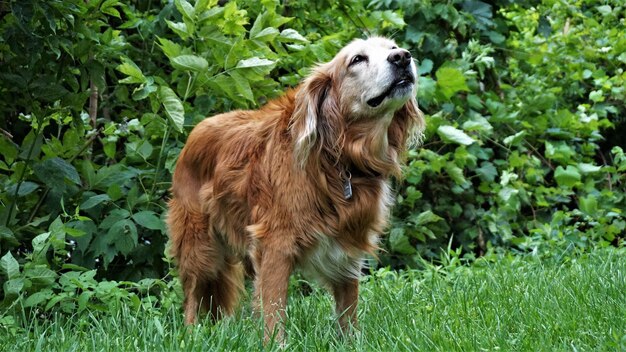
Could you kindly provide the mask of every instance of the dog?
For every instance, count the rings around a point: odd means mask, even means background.
[[[346,332],[357,324],[357,306],[360,274],[364,255],[375,253],[379,236],[386,226],[392,202],[389,177],[400,177],[403,158],[408,143],[423,132],[424,120],[416,101],[416,67],[410,53],[387,38],[356,39],[341,50],[330,62],[317,66],[300,85],[255,111],[233,111],[205,119],[193,129],[178,159],[174,172],[167,220],[170,234],[171,254],[177,264],[184,293],[185,324],[195,324],[200,308],[208,312],[214,320],[234,312],[243,287],[245,266],[254,277],[254,311],[263,315],[266,340],[275,333],[282,338],[289,277],[294,269],[300,268],[304,274],[317,279],[331,291],[334,297],[341,331]]]

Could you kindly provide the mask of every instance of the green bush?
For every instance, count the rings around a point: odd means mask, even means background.
[[[12,306],[22,298],[28,307],[69,311],[101,306],[111,297],[140,304],[142,293],[171,288],[177,284],[139,279],[165,277],[171,268],[163,253],[167,239],[163,221],[172,171],[188,131],[204,117],[237,108],[254,108],[281,94],[287,86],[295,86],[315,63],[328,60],[351,38],[377,34],[390,35],[414,53],[419,67],[419,100],[428,122],[424,147],[410,151],[404,179],[396,182],[398,197],[381,262],[396,267],[419,265],[421,256],[435,260],[448,245],[469,257],[481,255],[493,248],[552,256],[620,242],[626,228],[624,189],[624,88],[626,53],[623,18],[625,9],[619,2],[578,1],[575,5],[546,0],[524,7],[506,1],[497,6],[474,0],[417,3],[401,0],[335,1],[226,1],[220,6],[216,0],[141,1],[11,1],[0,5],[0,129],[0,269],[2,306]]]
[[[461,246],[470,256],[483,254],[493,246],[551,256],[611,243],[616,244],[624,237],[626,222],[625,213],[623,140],[606,140],[604,134],[617,135],[624,133],[624,71],[621,67],[626,60],[623,14],[626,9],[618,2],[580,1],[577,6],[555,1],[546,1],[529,8],[512,5],[496,9],[478,1],[457,2],[466,11],[462,16],[451,10],[439,11],[444,5],[424,5],[413,15],[417,19],[441,16],[437,22],[445,21],[455,36],[438,42],[455,43],[456,51],[447,50],[448,46],[432,54],[432,62],[441,62],[439,54],[446,53],[451,56],[438,67],[427,61],[433,46],[423,49],[419,95],[429,117],[424,147],[411,153],[404,186],[400,192],[388,244],[392,252],[385,262],[397,265],[416,264],[419,256],[437,258],[439,249],[452,239],[454,247]],[[416,20],[414,28],[405,30],[405,41],[417,44],[420,52],[420,39],[432,35],[416,34],[425,24]],[[456,46],[459,35],[464,41]]]

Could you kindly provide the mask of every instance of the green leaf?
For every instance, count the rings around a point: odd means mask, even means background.
[[[50,243],[48,240],[51,234],[50,232],[46,232],[37,236],[32,240],[33,252],[33,260],[41,261],[46,262],[45,255],[50,245]]]
[[[241,60],[237,63],[236,68],[239,73],[249,81],[257,81],[265,79],[266,75],[269,74],[276,64],[276,62],[271,60],[266,59],[257,57],[253,57],[253,58]]]
[[[479,116],[473,116],[472,119],[465,121],[462,126],[463,130],[470,131],[478,131],[486,133],[492,133],[493,127],[485,117]]]
[[[611,6],[609,5],[602,5],[595,8],[604,16],[606,16],[612,13],[613,10]]]
[[[27,195],[39,188],[39,185],[36,183],[28,181],[25,181],[21,183],[18,193],[18,197],[22,197]],[[7,189],[7,192],[12,195],[14,194],[17,188],[17,184],[13,185]]]
[[[456,184],[460,186],[466,185],[467,181],[464,176],[463,171],[463,170],[454,164],[452,163],[447,163],[444,168],[445,168],[446,172],[454,182]]]
[[[309,41],[294,29],[284,29],[280,34],[280,35],[278,39],[283,42],[294,43],[308,43]]]
[[[252,26],[249,31],[249,36],[250,38],[254,38],[263,28],[265,26],[266,20],[271,14],[266,11],[261,14],[257,16]]]
[[[462,73],[462,72],[457,69],[448,67],[442,67],[436,71],[437,84],[442,94],[448,99],[449,99],[456,93],[460,91],[469,91],[469,88],[467,86],[465,78]]]
[[[141,84],[139,87],[135,88],[132,94],[132,99],[136,101],[138,101],[144,99],[150,95],[158,90],[158,87],[152,84],[154,82],[149,82],[150,80],[149,78],[148,82]]]
[[[278,29],[271,27],[267,27],[255,35],[252,39],[262,41],[272,41],[280,33]]]
[[[207,60],[201,57],[194,55],[181,55],[176,57],[175,57],[170,60],[173,66],[178,69],[188,71],[201,72],[205,72],[208,68],[208,64]]]
[[[558,161],[562,163],[566,163],[571,160],[576,153],[573,147],[562,141],[557,141],[553,142],[547,141],[545,143],[545,156],[549,159]]]
[[[81,204],[80,207],[81,210],[85,210],[90,209],[101,203],[106,202],[111,200],[109,196],[106,194],[100,194],[91,197]]]
[[[275,61],[270,60],[257,57],[252,57],[252,58],[241,60],[238,62],[236,67],[240,69],[251,68],[258,68],[265,69],[273,67],[275,65]]]
[[[132,219],[138,224],[146,228],[154,230],[164,230],[163,222],[159,218],[153,211],[144,210],[146,211],[141,211],[132,215]]]
[[[13,279],[18,277],[20,273],[19,264],[15,258],[13,257],[11,252],[9,250],[0,260],[0,269],[5,277],[9,279]]]
[[[248,24],[247,10],[238,9],[236,1],[229,1],[224,7],[224,24],[222,28],[223,33],[229,35],[239,36],[246,32],[244,25]]]
[[[100,222],[99,228],[104,229],[108,229],[115,225],[116,223],[129,218],[130,214],[128,210],[124,209],[114,209],[108,213],[105,219]]]
[[[211,20],[216,21],[222,17],[225,12],[225,11],[224,7],[220,7],[220,6],[213,7],[213,6],[217,5],[217,0],[213,3],[209,4],[210,9],[209,9],[198,14],[198,22],[208,21],[210,22]],[[213,1],[215,0],[210,0]]]
[[[390,10],[386,10],[382,12],[382,19],[387,22],[393,25],[393,26],[402,28],[402,27],[406,26],[406,24],[401,14],[398,13]]]
[[[38,98],[50,102],[52,102],[66,96],[67,93],[69,93],[67,89],[63,86],[59,84],[51,82],[45,82],[44,79],[46,78],[41,78],[32,84],[33,90],[33,95]]]
[[[113,6],[118,5],[120,4],[120,0],[106,0],[101,4],[101,8],[109,7]]]
[[[53,295],[44,308],[46,311],[50,309],[63,300],[67,299],[68,293],[63,294]]]
[[[597,172],[601,170],[602,168],[603,167],[587,163],[580,163],[577,165],[580,172],[584,174],[588,174]]]
[[[223,64],[224,68],[230,72],[230,69],[236,66],[241,57],[246,57],[251,55],[247,46],[248,42],[241,38],[233,42],[229,49],[227,54],[222,58],[224,59]]]
[[[539,17],[537,32],[540,34],[544,37],[547,38],[551,35],[553,30],[551,26],[550,20],[548,19],[546,15],[543,15]]]
[[[173,30],[180,38],[184,40],[190,38],[191,36],[188,29],[187,25],[184,23],[178,22],[174,22],[167,20],[166,21],[166,22],[169,28]]]
[[[588,195],[590,196],[579,198],[579,209],[588,216],[595,217],[597,216],[597,197],[593,195]]]
[[[102,4],[100,8],[100,11],[107,14],[111,15],[117,18],[121,18],[120,15],[119,11],[112,6],[114,6],[119,5],[120,1],[118,0],[107,0],[102,3]]]
[[[503,139],[504,144],[511,145],[518,145],[523,139],[523,137],[526,133],[527,132],[523,130],[513,135],[511,135]]]
[[[254,96],[250,85],[247,79],[241,75],[238,71],[232,71],[228,73],[232,78],[234,82],[235,87],[238,93],[242,95],[245,99],[255,104]]]
[[[599,90],[595,90],[590,92],[589,95],[589,99],[594,102],[601,102],[605,100],[604,94],[602,90],[601,89]]]
[[[127,255],[137,246],[138,240],[138,234],[134,222],[129,219],[125,219],[114,224],[107,232],[107,242],[114,245],[114,246],[122,255]]]
[[[116,154],[117,148],[115,141],[105,141],[104,143],[103,150],[106,156],[111,159],[114,159]]]
[[[182,103],[174,91],[170,88],[165,86],[161,86],[159,90],[159,99],[165,109],[165,112],[170,121],[179,132],[183,132],[184,118],[184,109]]]
[[[498,193],[499,198],[505,203],[506,203],[510,202],[513,198],[519,194],[519,190],[508,186],[506,186],[501,189]]]
[[[179,12],[187,19],[191,20],[193,19],[195,15],[195,11],[194,7],[190,3],[185,0],[175,0],[175,5]]]
[[[420,64],[418,68],[418,73],[419,75],[423,75],[431,72],[433,67],[433,61],[429,59],[424,59]]]
[[[7,227],[3,225],[0,225],[0,244],[3,242],[7,243],[10,245],[14,246],[18,246],[19,242],[12,231]]]
[[[35,175],[44,183],[49,187],[53,189],[65,189],[65,184],[66,180],[78,185],[81,183],[80,177],[75,167],[66,161],[58,157],[44,160],[33,167]]]
[[[443,220],[443,218],[437,215],[431,211],[429,210],[428,210],[421,213],[416,217],[412,217],[412,221],[417,225],[424,225],[430,223],[437,222],[441,220]]]
[[[412,254],[416,252],[415,248],[411,245],[409,241],[408,236],[406,236],[403,228],[393,228],[390,232],[389,241],[392,251],[397,252],[403,254]]]
[[[5,282],[3,286],[4,290],[4,293],[5,297],[15,297],[19,295],[23,289],[26,283],[25,279],[21,278],[14,278],[16,279],[11,279]]]
[[[215,6],[217,2],[218,1],[204,0],[196,0],[195,4],[194,5],[194,11],[199,12],[204,11],[210,8],[210,6]]]
[[[426,101],[432,101],[436,91],[436,81],[428,76],[420,76],[418,80],[418,97]]]
[[[34,307],[44,302],[47,302],[54,295],[51,289],[46,289],[35,293],[31,295],[26,299],[24,303],[24,307]]]
[[[572,188],[575,184],[581,180],[581,175],[576,167],[572,166],[573,165],[568,165],[566,169],[561,166],[558,166],[555,171],[554,176],[559,186],[563,186],[568,188]]]
[[[45,265],[37,265],[24,270],[24,275],[30,279],[34,285],[41,287],[47,287],[51,286],[54,282],[57,276],[57,274]]]
[[[116,201],[120,199],[124,196],[124,194],[119,184],[112,184],[107,190],[107,194],[108,194],[112,201]]]
[[[446,125],[438,126],[437,133],[445,142],[454,143],[462,145],[470,145],[476,141],[469,136],[463,131],[456,128],[452,126]]]
[[[492,6],[482,1],[474,0],[465,0],[463,3],[463,9],[464,11],[473,15],[477,23],[479,28],[484,29],[492,25],[493,24],[492,17]]]
[[[557,100],[557,96],[555,94],[548,92],[550,93],[539,94],[531,98],[529,102],[526,106],[527,111],[544,111],[548,109],[552,108]]]
[[[106,88],[105,73],[105,68],[101,63],[94,60],[91,60],[87,63],[86,67],[89,73],[89,76],[99,90],[102,93]],[[78,90],[78,87],[75,88]]]
[[[145,160],[147,161],[150,157],[152,154],[154,148],[150,142],[146,140],[147,141],[143,141],[137,149],[137,153]]]
[[[519,177],[517,173],[504,170],[502,173],[500,180],[500,184],[503,186],[509,185],[510,184],[514,181],[518,180]]]
[[[116,67],[117,70],[127,75],[128,77],[120,81],[120,83],[144,83],[146,80],[146,78],[139,67],[130,59],[126,57],[121,57],[122,63]]]
[[[476,169],[475,170],[476,174],[481,178],[481,180],[488,182],[493,182],[498,174],[496,167],[491,162],[485,161],[481,163],[481,167]]]
[[[101,9],[101,11],[106,14],[108,14],[117,18],[121,18],[120,12],[116,9],[113,7],[108,7]]]
[[[488,31],[488,36],[492,43],[497,44],[502,44],[506,39],[506,37],[498,32],[496,31]]]
[[[158,37],[159,42],[159,46],[163,52],[167,57],[171,59],[175,57],[180,56],[182,49],[180,45],[170,40],[163,38]]]
[[[58,240],[63,241],[65,237],[65,226],[61,218],[61,216],[59,216],[49,225],[48,229],[52,240]],[[59,244],[55,243],[54,243],[55,247]]]
[[[94,292],[92,291],[85,291],[83,292],[82,292],[77,301],[78,305],[78,312],[82,312],[86,307],[87,309],[87,305],[90,299],[94,294]]]
[[[15,160],[18,155],[18,146],[11,141],[7,138],[0,138],[0,150],[4,159],[4,161],[8,164],[10,164]]]
[[[61,275],[61,276],[59,280],[59,283],[61,287],[66,288],[76,288],[79,284],[80,286],[80,279],[79,279],[82,274],[83,273],[77,272],[66,272]]]

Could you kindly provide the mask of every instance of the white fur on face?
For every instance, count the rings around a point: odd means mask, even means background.
[[[328,64],[333,65],[338,65],[342,68],[337,72],[344,75],[337,81],[341,82],[340,99],[349,114],[354,117],[368,117],[385,115],[398,109],[410,98],[415,95],[416,84],[394,90],[377,106],[373,107],[368,105],[368,101],[384,94],[396,83],[400,75],[410,74],[415,82],[417,78],[416,67],[412,58],[407,72],[399,73],[398,68],[387,60],[389,55],[398,48],[395,42],[386,38],[374,37],[366,40],[357,39],[342,49],[338,55]],[[356,56],[361,56],[366,59],[355,64],[349,65]]]
[[[365,40],[359,39],[355,40],[342,49],[330,62],[317,66],[310,75],[302,84],[296,95],[296,105],[290,127],[298,132],[295,135],[294,155],[299,164],[303,166],[318,139],[318,119],[332,117],[345,123],[362,119],[372,119],[376,121],[372,135],[380,139],[373,144],[381,147],[380,150],[387,149],[387,130],[396,112],[413,99],[413,106],[418,107],[415,100],[417,73],[415,63],[406,50],[398,48],[395,42],[386,38],[374,37]],[[392,60],[390,55],[402,53],[402,60]],[[355,58],[361,59],[356,63]],[[333,139],[333,143],[340,141]]]

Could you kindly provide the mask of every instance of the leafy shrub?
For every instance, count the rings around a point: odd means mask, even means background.
[[[404,35],[408,43],[418,43],[417,51],[423,51],[419,94],[428,115],[426,146],[411,153],[404,186],[400,193],[388,244],[392,251],[385,263],[415,265],[419,255],[436,258],[438,250],[452,239],[455,247],[460,245],[470,254],[484,254],[492,245],[550,255],[556,255],[610,243],[616,244],[624,235],[626,224],[622,148],[606,143],[603,134],[624,131],[624,71],[613,62],[625,62],[624,24],[619,15],[624,10],[618,1],[608,4],[591,1],[580,2],[585,6],[575,7],[559,2],[546,1],[536,7],[524,8],[514,5],[497,9],[478,1],[456,2],[466,12],[462,16],[446,5],[421,4],[414,16],[419,19],[437,18],[438,22],[445,21],[455,36],[438,42],[453,42],[457,37],[472,38],[452,52],[447,45],[437,51],[434,45],[421,50],[422,43],[433,36],[408,27]],[[437,66],[443,53],[454,57]],[[415,22],[416,27],[424,28],[424,22]]]
[[[73,310],[102,306],[110,297],[137,305],[145,291],[177,285],[156,280],[130,283],[145,278],[163,278],[171,269],[163,254],[167,239],[163,224],[165,201],[175,161],[190,128],[206,116],[233,109],[257,107],[300,81],[315,63],[325,61],[352,38],[373,34],[391,35],[414,53],[419,65],[419,99],[428,121],[426,145],[409,153],[405,178],[397,183],[398,198],[381,263],[395,267],[419,265],[421,256],[437,260],[441,247],[471,257],[496,248],[555,255],[618,242],[624,237],[624,173],[626,166],[624,151],[624,71],[618,63],[626,62],[622,5],[618,2],[579,1],[577,7],[548,0],[524,8],[506,1],[497,6],[474,0],[416,3],[404,0],[342,1],[291,1],[282,5],[273,0],[218,3],[214,0],[138,2],[72,0],[11,2],[0,6],[0,78],[0,151],[0,270],[3,307],[21,302],[27,308]]]
[[[208,1],[199,1],[193,6],[183,1],[141,9],[117,1],[52,3],[40,2],[10,3],[12,12],[3,15],[1,36],[7,45],[0,46],[4,68],[1,110],[9,118],[2,121],[2,173],[0,249],[2,255],[3,297],[5,306],[20,296],[27,297],[27,307],[43,305],[47,310],[57,304],[74,307],[80,293],[80,308],[97,298],[96,279],[137,280],[148,277],[162,277],[169,271],[163,255],[166,238],[163,222],[165,198],[175,159],[182,145],[185,118],[189,127],[206,115],[236,107],[244,107],[278,93],[279,83],[265,77],[275,67],[278,55],[274,49],[295,50],[308,41],[290,28],[276,29],[289,21],[273,10],[277,4],[269,2],[251,28],[244,27],[249,21],[246,11],[237,8],[234,2],[222,7]],[[67,289],[77,285],[82,291],[77,293]],[[97,114],[87,110],[97,104]],[[109,282],[105,286],[117,289],[117,284]],[[23,57],[32,57],[30,62],[24,64]]]

